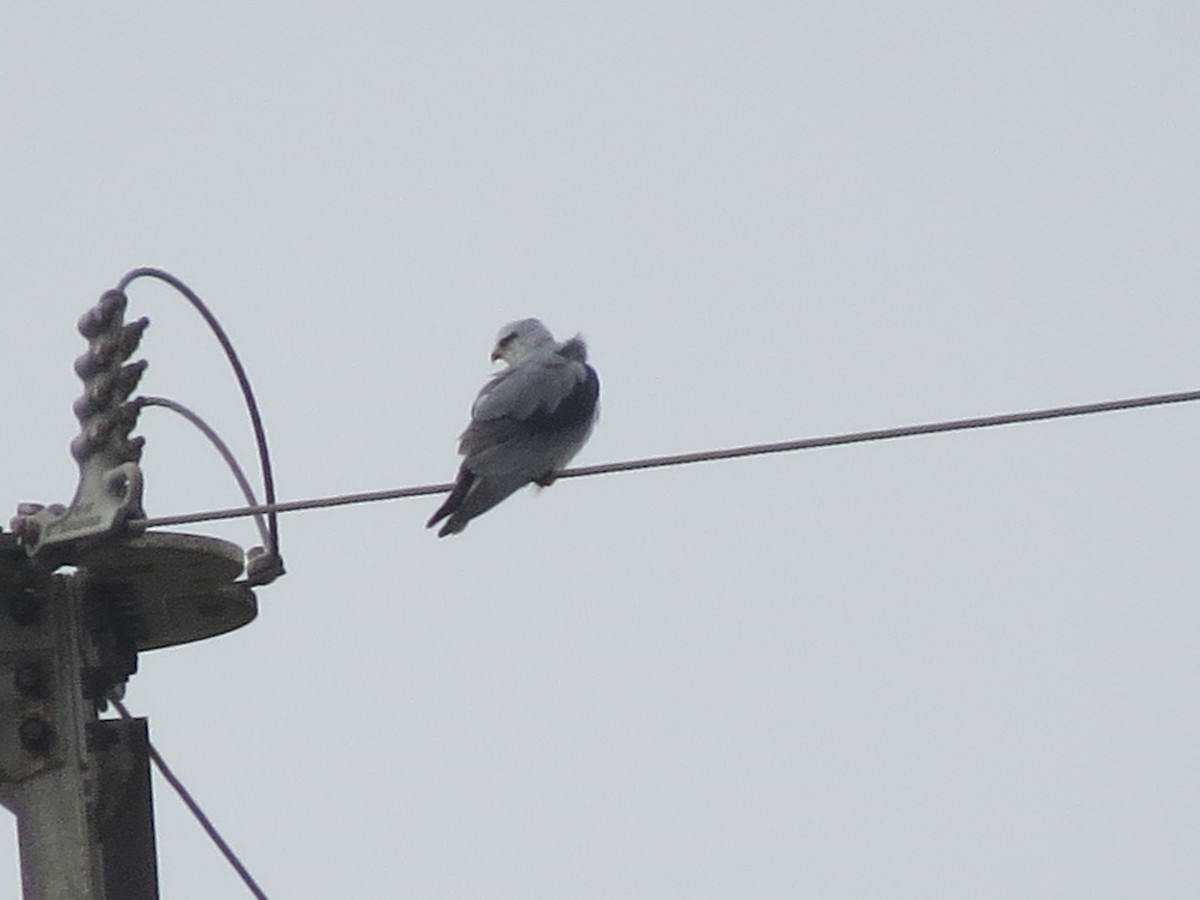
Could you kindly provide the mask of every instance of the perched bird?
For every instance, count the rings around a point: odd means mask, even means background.
[[[460,438],[459,453],[464,457],[452,491],[426,524],[429,528],[446,518],[438,537],[461,532],[471,519],[485,512],[528,483],[549,486],[588,439],[598,413],[599,379],[594,369],[587,362],[587,346],[580,335],[560,344],[538,318],[528,318],[505,325],[498,334],[491,358],[509,364],[482,388],[472,407],[470,423]]]

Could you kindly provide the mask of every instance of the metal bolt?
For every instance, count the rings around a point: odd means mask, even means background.
[[[129,480],[124,472],[117,472],[109,480],[107,484],[107,488],[110,494],[118,498],[122,497],[129,492]]]
[[[41,525],[36,521],[30,518],[15,517],[10,522],[10,526],[12,530],[21,540],[24,544],[32,544],[37,542],[41,532]]]
[[[18,691],[27,698],[44,699],[49,696],[50,688],[48,675],[44,668],[37,662],[26,662],[17,666],[14,673],[14,684]]]
[[[22,746],[29,752],[36,755],[47,755],[55,742],[55,734],[53,726],[44,719],[36,716],[24,718],[19,727],[18,732]]]

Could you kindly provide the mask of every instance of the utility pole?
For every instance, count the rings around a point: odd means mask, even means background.
[[[137,405],[127,402],[147,363],[127,363],[149,321],[124,322],[125,294],[110,290],[79,322],[90,349],[75,362],[85,390],[74,406],[82,428],[70,449],[80,468],[80,482],[70,507],[21,504],[11,533],[0,534],[0,802],[17,816],[24,900],[155,900],[159,897],[146,719],[99,719],[110,698],[123,696],[126,680],[137,671],[138,652],[211,637],[249,623],[257,614],[256,598],[242,575],[245,557],[238,545],[207,536],[138,532],[135,521],[144,518],[140,461],[144,439],[129,437],[137,418]]]
[[[3,535],[3,625],[0,629],[0,687],[5,727],[0,738],[0,772],[4,804],[18,816],[24,897],[51,900],[71,898],[103,898],[101,850],[89,820],[89,800],[99,793],[94,770],[88,763],[86,734],[96,715],[82,695],[83,649],[72,637],[79,634],[80,607],[66,580],[47,577],[33,569],[12,535]]]

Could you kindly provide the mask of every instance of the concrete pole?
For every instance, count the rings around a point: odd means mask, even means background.
[[[0,800],[17,815],[24,900],[104,900],[103,865],[92,809],[98,790],[95,770],[88,764],[87,725],[97,719],[93,704],[83,697],[84,644],[82,624],[82,597],[71,578],[57,577],[50,582],[48,596],[26,591],[10,598],[4,650],[17,695],[27,695],[31,705],[17,721],[4,722],[4,728],[16,731],[16,741],[4,744],[20,755],[7,766],[32,775],[0,785]]]
[[[0,802],[17,815],[24,900],[158,900],[157,870],[145,720],[98,720],[97,704],[136,671],[137,651],[211,637],[249,623],[258,611],[252,590],[237,579],[243,569],[243,551],[235,544],[199,535],[145,534],[89,548],[76,575],[50,576],[34,564],[12,534],[0,534]]]

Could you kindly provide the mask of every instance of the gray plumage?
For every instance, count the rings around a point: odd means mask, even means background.
[[[445,519],[438,536],[462,532],[468,522],[531,482],[548,487],[589,438],[598,412],[599,381],[594,369],[587,363],[587,346],[579,335],[559,345],[540,320],[530,318],[511,323],[500,330],[491,358],[509,364],[483,387],[473,404],[470,423],[460,438],[459,453],[464,457],[452,491],[426,525],[430,527]]]

